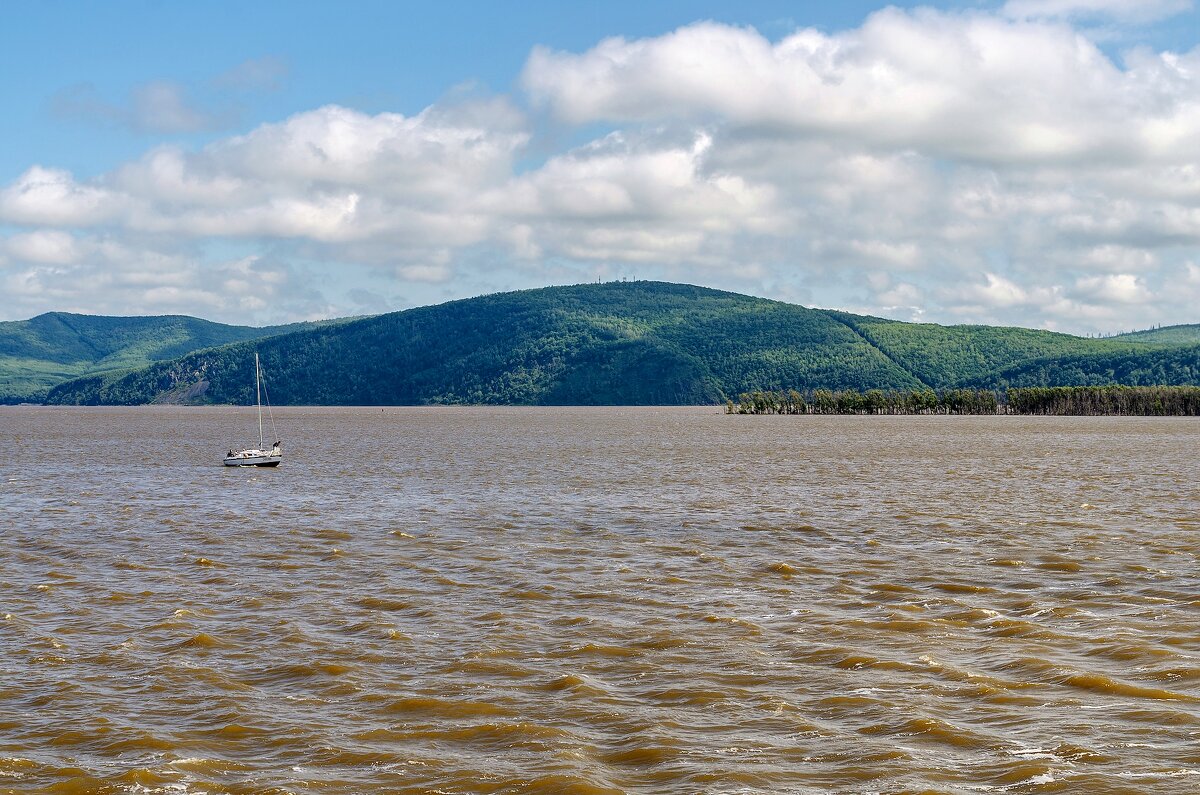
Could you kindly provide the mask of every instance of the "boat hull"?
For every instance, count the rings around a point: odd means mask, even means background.
[[[254,355],[255,367],[256,395],[256,405],[258,418],[259,448],[247,448],[235,450],[231,447],[223,460],[224,467],[276,467],[280,465],[282,457],[282,445],[281,441],[275,441],[271,448],[265,448],[263,440],[262,411],[262,395],[265,390],[262,384],[262,378],[259,355],[256,351]],[[271,425],[273,432],[275,428],[272,414]],[[268,410],[270,405],[268,401]]]
[[[280,465],[282,459],[282,455],[265,453],[258,451],[245,451],[226,457],[223,462],[226,467],[276,467]]]

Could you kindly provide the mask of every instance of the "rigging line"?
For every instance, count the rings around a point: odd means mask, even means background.
[[[261,380],[263,393],[267,407],[274,439],[278,440],[279,438],[275,425],[273,417],[273,412],[270,401],[265,378]]]

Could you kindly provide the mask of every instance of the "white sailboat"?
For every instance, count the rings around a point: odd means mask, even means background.
[[[224,466],[243,466],[276,467],[281,463],[282,457],[281,441],[275,441],[270,449],[266,449],[263,440],[262,405],[262,395],[265,390],[262,380],[259,356],[256,351],[255,356],[256,382],[256,402],[258,413],[259,443],[258,448],[247,448],[235,451],[231,448],[224,459]],[[274,435],[278,436],[273,419],[273,415],[268,397],[267,404],[271,427]]]

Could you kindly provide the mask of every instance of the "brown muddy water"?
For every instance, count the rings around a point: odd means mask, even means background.
[[[232,408],[65,409],[0,407],[0,791],[188,793],[1187,793],[1200,791],[1200,423],[1187,419],[980,417],[735,417],[710,409],[434,408],[277,410],[286,458],[279,470],[222,468],[222,454],[251,435],[252,413]]]

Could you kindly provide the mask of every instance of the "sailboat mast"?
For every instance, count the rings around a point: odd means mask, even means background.
[[[263,449],[263,437],[261,407],[261,381],[259,359],[257,351],[255,354],[256,376],[256,402],[258,413],[258,420],[260,441],[259,450]]]

